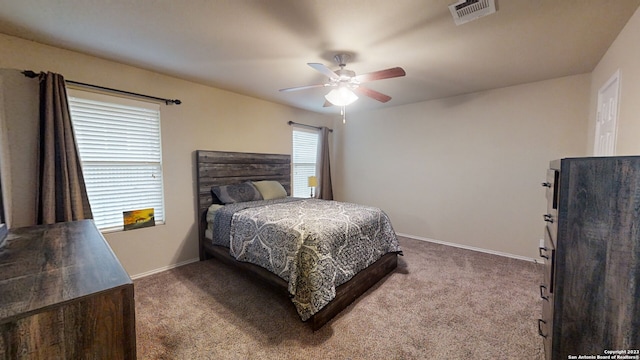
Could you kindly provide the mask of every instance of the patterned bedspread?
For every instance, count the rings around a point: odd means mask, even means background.
[[[335,297],[335,289],[389,252],[401,253],[394,230],[387,215],[378,208],[326,200],[286,198],[278,200],[258,201],[227,205],[216,212],[213,222],[213,240],[215,244],[229,246],[231,255],[240,261],[249,262],[263,267],[287,281],[292,299],[302,320],[306,320],[325,306]]]

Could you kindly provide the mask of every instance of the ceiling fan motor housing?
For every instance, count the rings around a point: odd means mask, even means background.
[[[339,77],[338,82],[348,82],[353,78],[355,77],[355,72],[347,69],[342,68],[340,69],[335,71],[335,72],[338,76]]]
[[[345,67],[347,62],[350,61],[351,57],[349,54],[338,54],[334,56],[334,59],[338,65],[342,68],[344,68]]]

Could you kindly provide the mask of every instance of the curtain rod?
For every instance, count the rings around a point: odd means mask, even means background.
[[[322,128],[320,127],[315,126],[299,123],[297,123],[292,121],[288,121],[288,125],[295,125],[312,128],[320,130]],[[334,132],[332,131],[334,130],[329,128],[328,131],[330,132]]]
[[[174,99],[168,99],[147,95],[132,92],[110,88],[97,85],[90,84],[69,80],[65,80],[66,83],[82,87],[92,88],[105,91],[110,92],[129,95],[163,102],[167,105],[175,104],[180,105],[182,100]],[[26,77],[33,78],[37,77],[39,74],[33,71],[29,70],[21,71]]]

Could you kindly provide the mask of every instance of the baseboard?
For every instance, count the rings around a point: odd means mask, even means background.
[[[192,263],[199,261],[199,258],[194,258],[179,263],[173,264],[152,270],[134,275],[130,276],[132,280],[140,279],[141,278],[158,273],[175,268]]]
[[[399,236],[413,239],[423,241],[435,243],[443,245],[449,246],[480,252],[501,256],[531,262],[537,263],[541,263],[541,261],[534,258],[531,258],[518,255],[491,250],[459,244],[437,240],[418,236],[401,233],[395,233]]]

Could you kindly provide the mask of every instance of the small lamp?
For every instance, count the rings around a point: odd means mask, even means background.
[[[314,187],[317,187],[318,183],[317,182],[317,177],[315,176],[309,176],[308,179],[308,185],[311,189],[310,197],[314,197],[313,190]]]

